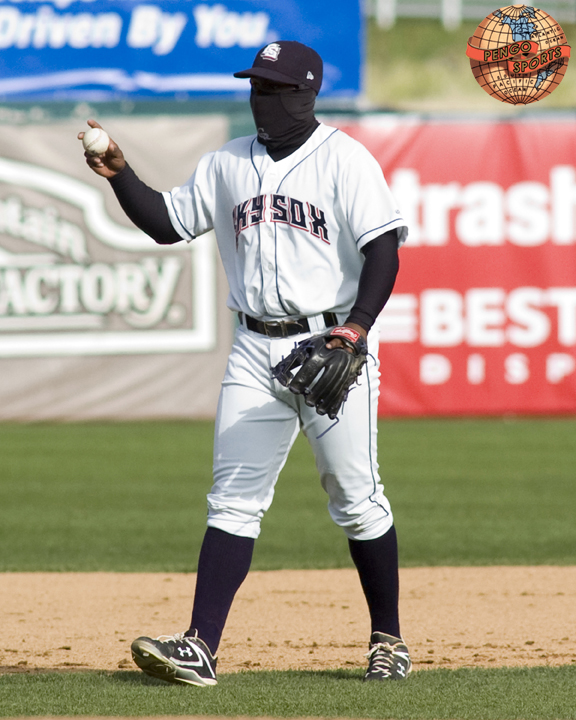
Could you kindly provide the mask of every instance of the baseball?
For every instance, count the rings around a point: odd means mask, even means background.
[[[82,141],[84,149],[88,154],[96,156],[106,153],[110,140],[108,135],[102,128],[91,128],[85,132]]]

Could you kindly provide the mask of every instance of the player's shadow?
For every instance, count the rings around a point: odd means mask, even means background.
[[[318,678],[318,677],[336,680],[361,681],[365,673],[365,670],[339,668],[341,669],[308,670],[299,670],[287,671],[292,677],[313,678]]]
[[[244,675],[259,675],[263,680],[267,678],[272,686],[276,683],[279,675],[287,675],[293,678],[323,678],[331,680],[360,682],[365,672],[357,669],[351,670],[342,668],[340,669],[276,671],[272,670],[243,670],[237,673],[223,673],[218,676],[218,686],[225,686],[230,682],[242,679]],[[165,687],[174,687],[174,685],[159,679],[153,678],[139,671],[116,671],[108,674],[113,681],[131,685]]]
[[[166,688],[175,686],[160,679],[156,679],[147,675],[140,671],[136,670],[137,671],[116,671],[109,673],[109,677],[115,682],[119,682],[131,685],[147,686],[166,687]]]

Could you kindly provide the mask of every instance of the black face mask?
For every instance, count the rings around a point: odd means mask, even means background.
[[[314,115],[314,107],[316,96],[315,90],[306,87],[300,88],[282,86],[274,90],[266,91],[251,89],[250,103],[258,134],[258,141],[265,145],[272,157],[276,154],[286,155],[298,148],[308,139],[319,124]]]

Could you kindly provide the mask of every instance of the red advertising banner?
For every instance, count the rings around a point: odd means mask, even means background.
[[[400,271],[393,295],[382,314],[380,354],[382,381],[379,411],[382,416],[522,413],[527,414],[576,413],[576,124],[573,118],[547,121],[424,122],[384,117],[341,128],[362,142],[378,160],[410,228],[409,239],[400,252]]]

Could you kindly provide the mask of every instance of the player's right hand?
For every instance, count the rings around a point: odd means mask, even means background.
[[[87,165],[96,173],[101,176],[106,178],[110,178],[116,175],[125,167],[126,163],[123,153],[115,142],[110,137],[110,141],[107,152],[103,155],[95,156],[84,153]],[[100,124],[94,120],[88,120],[87,123],[91,128],[101,128]],[[77,137],[80,141],[84,136],[84,132],[80,132]]]

